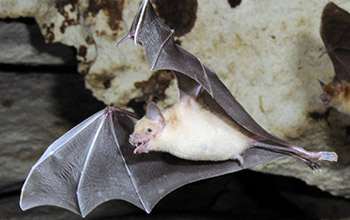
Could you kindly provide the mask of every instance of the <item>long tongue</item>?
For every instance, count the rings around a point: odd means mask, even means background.
[[[144,152],[145,149],[143,149],[144,147],[144,143],[143,143],[139,145],[134,149],[133,153],[135,153],[133,154],[140,153]]]

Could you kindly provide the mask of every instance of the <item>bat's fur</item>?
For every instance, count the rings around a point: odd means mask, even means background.
[[[237,159],[242,162],[240,155],[243,151],[249,147],[254,140],[241,133],[237,125],[233,122],[208,110],[204,107],[192,97],[182,99],[175,105],[161,113],[158,119],[149,119],[147,115],[137,122],[133,133],[130,137],[130,143],[136,146],[142,146],[134,152],[160,151],[170,153],[180,158],[191,160],[206,160],[215,161],[233,159]],[[152,129],[152,134],[146,130]]]
[[[320,97],[324,105],[329,105],[334,107],[339,111],[346,114],[350,115],[350,83],[346,82],[342,80],[333,80],[332,82],[326,85],[322,86],[323,88],[323,93]]]

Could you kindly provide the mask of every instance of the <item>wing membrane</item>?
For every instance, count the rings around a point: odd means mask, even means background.
[[[119,145],[111,128],[114,128],[112,117],[121,117],[125,120],[133,127],[133,121],[130,114],[123,114],[123,111],[111,111],[109,107],[100,111],[76,126],[53,143],[33,167],[28,176],[22,189],[20,205],[23,210],[42,205],[52,205],[64,208],[80,215],[84,216],[101,203],[111,199],[123,199],[143,208],[134,189],[130,188],[131,180],[127,174],[125,165],[120,154]]]

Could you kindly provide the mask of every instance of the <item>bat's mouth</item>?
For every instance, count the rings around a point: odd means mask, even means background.
[[[133,152],[135,153],[133,154],[140,153],[145,153],[149,152],[147,150],[148,142],[150,141],[147,141],[143,142],[139,142],[135,143],[136,148],[135,148]]]
[[[130,135],[129,140],[130,144],[136,147],[133,152],[134,154],[139,153],[147,153],[148,151],[147,149],[150,139],[146,138],[142,138],[137,135],[136,136],[132,135]]]

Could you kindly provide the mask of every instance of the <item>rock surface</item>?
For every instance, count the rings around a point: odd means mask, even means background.
[[[184,11],[181,3],[171,6],[175,10],[162,18],[169,24],[173,24],[171,19],[178,12],[184,12],[181,17],[185,24],[179,27],[173,26],[183,47],[200,57],[204,63],[213,68],[238,100],[259,123],[270,132],[301,145],[310,150],[326,150],[335,151],[340,155],[338,164],[322,163],[323,171],[314,175],[308,168],[293,159],[287,158],[255,168],[257,170],[282,175],[294,176],[333,194],[350,198],[350,164],[349,141],[349,118],[332,109],[327,120],[324,108],[318,98],[321,92],[317,79],[328,82],[334,74],[330,60],[327,55],[318,58],[324,49],[319,33],[320,18],[323,6],[328,2],[326,0],[304,1],[274,1],[264,0],[260,1],[244,0],[238,6],[232,7],[229,1],[202,1],[186,1],[189,10]],[[59,42],[76,48],[79,65],[78,71],[86,75],[86,85],[98,99],[107,104],[126,105],[132,100],[139,100],[147,91],[148,82],[136,88],[143,81],[152,82],[142,48],[133,46],[131,41],[125,43],[117,49],[115,45],[127,32],[140,2],[136,0],[130,1],[76,1],[23,1],[2,0],[0,4],[0,18],[16,18],[22,16],[35,17],[48,43]],[[42,153],[34,149],[34,156],[25,151],[14,151],[6,144],[4,151],[11,159],[4,158],[4,167],[12,160],[19,160],[9,154],[15,152],[20,158],[33,157],[33,161]],[[24,124],[22,128],[24,133],[15,145],[30,149],[25,143],[30,139],[31,124]],[[173,87],[165,91],[161,105],[167,106],[175,102],[176,93]],[[5,102],[5,106],[13,106],[19,121],[25,119],[20,110],[16,109],[16,104],[23,94],[18,91],[18,95],[8,99],[15,103]],[[345,9],[350,11],[350,3],[345,0],[333,1]],[[169,10],[158,1],[154,1],[161,15],[162,10]],[[23,170],[13,176],[18,182],[23,175]],[[8,83],[3,83],[1,89],[4,94],[8,89]],[[45,135],[58,136],[59,132]],[[41,84],[43,93],[47,89]],[[2,138],[11,134],[5,132]],[[6,122],[11,124],[11,117]],[[40,141],[39,135],[34,136]],[[48,111],[54,110],[53,106]],[[19,167],[25,166],[19,163]]]
[[[43,35],[40,32],[40,30],[34,19],[22,19],[19,21],[13,20],[3,21],[5,20],[0,21],[0,31],[1,35],[0,44],[0,63],[12,64],[51,65],[71,64],[75,62],[74,50],[71,48],[62,46],[62,44],[58,43],[49,45],[45,43]]]
[[[12,185],[23,182],[31,167],[38,159],[44,151],[48,145],[73,126],[98,110],[102,109],[104,105],[99,103],[91,97],[88,91],[84,89],[84,83],[82,77],[78,75],[56,74],[34,74],[28,73],[24,74],[4,72],[0,72],[0,116],[1,120],[0,133],[0,164],[1,168],[0,173],[0,189],[4,189]]]

